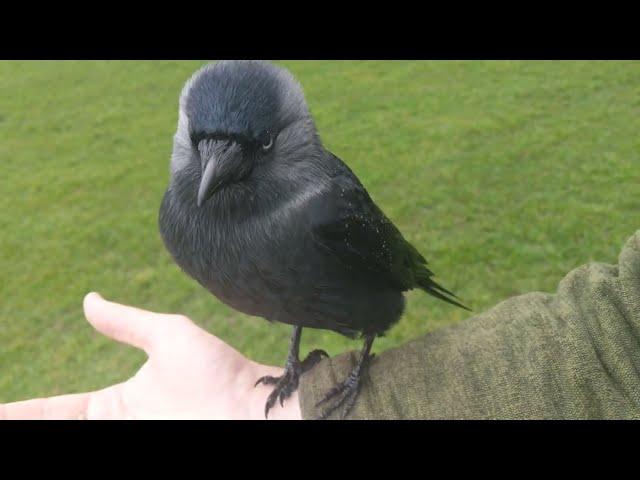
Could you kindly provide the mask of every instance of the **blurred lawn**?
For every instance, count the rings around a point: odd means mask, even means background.
[[[622,244],[640,225],[640,62],[318,62],[284,62],[300,80],[326,146],[353,167],[373,197],[430,262],[439,278],[478,313],[507,297],[534,290],[552,291],[565,272],[588,261],[614,262]],[[97,290],[107,298],[157,311],[182,312],[254,359],[279,365],[285,359],[290,328],[232,312],[183,274],[170,260],[157,233],[157,210],[167,182],[172,138],[177,120],[177,97],[184,82],[202,62],[0,62],[0,255],[0,402],[102,387],[129,377],[145,359],[142,353],[99,336],[84,320],[80,303],[86,291]],[[379,352],[431,330],[463,320],[466,313],[413,291],[404,319],[373,347]],[[306,330],[302,349],[323,348],[332,354],[361,346],[332,333]]]

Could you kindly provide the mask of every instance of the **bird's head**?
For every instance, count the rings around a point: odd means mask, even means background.
[[[178,128],[174,140],[174,148],[171,164],[172,175],[188,175],[197,189],[196,199],[199,208],[218,191],[229,185],[244,181],[256,171],[268,169],[270,165],[291,157],[299,147],[319,141],[300,86],[289,72],[270,63],[259,61],[222,61],[202,67],[188,80],[181,93]]]

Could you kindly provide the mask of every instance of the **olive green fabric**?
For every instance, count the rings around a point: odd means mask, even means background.
[[[640,419],[640,229],[627,243],[620,254],[617,266],[591,262],[572,271],[559,283],[557,294],[531,293],[507,299],[486,312],[470,318],[455,326],[437,331],[394,349],[378,354],[373,360],[349,419]],[[303,418],[314,418],[320,411],[315,405],[329,389],[345,378],[358,356],[358,352],[350,352],[331,359],[326,359],[301,378],[300,399]],[[336,418],[342,413],[340,409],[331,418]]]

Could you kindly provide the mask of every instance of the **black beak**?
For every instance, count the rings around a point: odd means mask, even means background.
[[[234,181],[242,169],[242,154],[240,145],[230,140],[215,140],[207,139],[200,142],[198,148],[200,153],[202,169],[202,173],[197,196],[197,206],[200,207],[218,190],[228,183]]]
[[[201,207],[204,203],[215,191],[220,186],[220,182],[216,178],[216,167],[217,161],[213,154],[207,161],[203,171],[197,197],[197,206]]]

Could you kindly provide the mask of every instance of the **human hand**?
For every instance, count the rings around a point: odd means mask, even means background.
[[[125,382],[92,392],[29,400],[0,405],[0,419],[264,419],[264,405],[273,388],[262,385],[254,386],[257,379],[264,375],[281,376],[284,369],[259,364],[250,360],[216,337],[203,330],[186,317],[179,315],[159,314],[105,300],[96,293],[89,293],[84,300],[85,316],[94,328],[111,338],[144,350],[149,358],[136,374]],[[301,414],[297,392],[285,402],[284,407],[276,406],[270,412],[270,419],[301,419]]]

